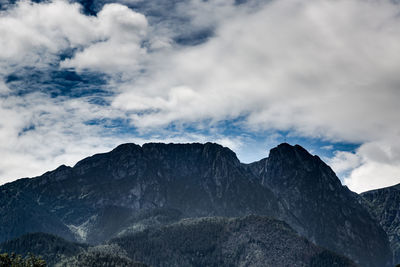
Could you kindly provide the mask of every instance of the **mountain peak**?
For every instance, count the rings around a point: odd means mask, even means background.
[[[270,156],[268,157],[277,157],[275,156],[282,157],[286,157],[284,158],[291,157],[295,157],[299,159],[310,159],[314,157],[314,156],[309,153],[306,149],[301,146],[297,144],[295,145],[291,145],[287,143],[281,143],[276,147],[270,150]]]
[[[262,183],[271,187],[272,188],[279,188],[279,191],[283,190],[285,191],[292,187],[300,187],[312,188],[317,185],[320,184],[328,185],[331,187],[337,188],[341,187],[340,181],[330,167],[323,162],[320,158],[309,153],[306,149],[299,145],[291,145],[287,143],[283,143],[270,150],[269,157],[265,159],[263,171],[264,173]]]
[[[111,151],[114,152],[122,152],[127,151],[136,150],[141,148],[140,145],[139,145],[132,143],[126,143],[119,145]]]
[[[175,210],[183,217],[220,216],[241,216],[252,214],[271,216],[283,219],[302,235],[308,237],[311,241],[357,260],[364,266],[385,266],[384,262],[390,257],[390,251],[386,236],[348,190],[344,188],[332,170],[316,156],[312,155],[299,145],[281,144],[271,150],[269,157],[252,164],[241,164],[233,151],[226,147],[213,143],[170,144],[158,143],[148,143],[141,146],[130,143],[119,145],[110,152],[95,155],[82,160],[72,168],[63,166],[36,179],[19,181],[1,189],[0,203],[2,207],[8,207],[0,210],[0,217],[4,218],[0,228],[0,241],[28,232],[44,231],[60,235],[66,238],[95,243],[102,242],[135,225],[142,213],[158,210]]]
[[[366,211],[354,198],[351,192],[343,186],[333,170],[318,157],[311,154],[305,149],[299,145],[291,145],[287,143],[283,143],[270,150],[269,157],[249,165],[253,172],[259,177],[262,185],[270,188],[279,199],[284,199],[283,204],[289,212],[288,217],[284,219],[299,233],[308,237],[313,241],[325,247],[333,248],[351,258],[356,259],[388,259],[390,256],[388,243],[382,230],[369,216]],[[373,251],[356,236],[371,237],[371,240],[379,240]],[[385,261],[377,260],[373,263],[368,260],[358,262],[363,266],[385,266]],[[341,242],[337,242],[338,236],[342,237]]]

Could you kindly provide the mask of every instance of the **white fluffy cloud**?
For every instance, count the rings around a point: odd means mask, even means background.
[[[255,130],[274,130],[292,131],[303,136],[328,140],[365,143],[380,142],[395,146],[399,145],[400,125],[400,96],[398,71],[400,67],[400,7],[390,1],[326,1],[282,0],[269,2],[257,11],[238,10],[236,15],[220,23],[214,38],[202,45],[174,52],[160,61],[161,66],[150,76],[136,82],[136,86],[129,86],[112,102],[115,107],[139,113],[131,115],[135,125],[144,128],[152,128],[174,123],[188,123],[208,119],[211,123],[243,116],[242,127]],[[333,162],[339,172],[347,168],[355,168],[351,175],[345,182],[354,190],[388,185],[399,179],[393,176],[400,166],[389,157],[379,161],[371,156],[366,157],[362,146],[358,155],[338,153]],[[378,172],[380,164],[389,164],[388,168],[382,165],[384,171],[373,181],[360,170],[374,170],[374,176]],[[377,150],[370,153],[381,153]]]
[[[64,67],[72,67],[78,70],[88,68],[92,70],[97,70],[109,72],[124,71],[128,69],[132,72],[140,66],[140,62],[143,61],[147,50],[141,47],[141,43],[146,36],[147,22],[146,18],[142,15],[134,12],[127,7],[117,4],[109,4],[104,6],[102,10],[97,15],[96,25],[92,25],[91,30],[97,32],[100,39],[95,43],[89,45],[81,51],[76,54],[72,59],[68,59],[60,64]]]
[[[95,16],[82,15],[79,5],[62,1],[34,4],[24,1],[0,15],[0,46],[0,73],[6,73],[9,66],[20,65],[38,66],[57,61],[57,54],[66,49],[76,49],[76,54],[60,63],[61,67],[101,72],[126,75],[125,79],[109,81],[116,95],[112,100],[112,106],[105,108],[98,107],[83,99],[57,102],[53,100],[33,95],[22,106],[19,99],[3,98],[0,123],[2,140],[14,140],[13,146],[4,144],[1,151],[20,158],[25,148],[29,152],[24,161],[43,162],[37,157],[47,158],[54,153],[79,156],[94,147],[105,148],[120,142],[118,138],[103,142],[100,129],[83,124],[86,119],[127,117],[140,131],[151,133],[163,132],[164,127],[173,124],[184,131],[184,124],[196,125],[200,128],[215,127],[223,120],[240,118],[236,125],[247,131],[289,131],[295,135],[334,141],[363,143],[355,153],[337,151],[330,163],[351,189],[359,191],[400,182],[400,116],[400,79],[398,73],[400,66],[400,6],[389,0],[336,0],[276,0],[247,9],[245,5],[235,6],[233,1],[194,1],[180,4],[179,10],[192,18],[190,25],[197,29],[214,27],[215,33],[206,42],[193,46],[182,46],[172,43],[168,26],[149,25],[145,17],[119,4],[108,4]],[[229,144],[241,144],[243,140],[226,138],[218,134],[207,137],[184,133],[179,139],[167,135],[153,136],[152,140],[179,140],[194,141],[219,140]],[[38,153],[45,146],[51,147],[50,140],[65,139],[57,148]],[[11,165],[18,161],[10,158],[8,167],[0,166],[0,170],[16,170]],[[26,131],[27,139],[18,133],[32,124],[35,130]],[[41,106],[52,118],[41,117],[42,112],[35,106]],[[52,124],[57,125],[54,136],[47,132]],[[8,93],[8,88],[0,84],[0,95]],[[35,139],[43,140],[42,145],[32,146]],[[56,152],[66,146],[69,153]],[[61,163],[61,155],[54,160]],[[41,101],[48,101],[42,105],[37,105]]]
[[[367,142],[361,145],[354,153],[341,151],[336,152],[335,157],[331,159],[329,163],[336,172],[343,177],[343,181],[348,187],[357,192],[362,192],[382,187],[391,186],[400,182],[400,144],[398,140],[392,140],[388,140]]]
[[[362,164],[362,160],[360,156],[354,153],[345,151],[336,151],[333,158],[329,159],[328,163],[336,173],[341,174],[345,174],[350,171],[358,167]]]
[[[113,117],[113,112],[99,109],[82,100],[58,101],[51,100],[47,95],[36,93],[22,98],[11,96],[4,98],[0,98],[0,141],[0,151],[3,156],[0,165],[0,175],[2,183],[22,177],[38,175],[61,164],[72,164],[89,153],[104,151],[118,143],[111,137],[105,135],[102,139],[99,135],[101,128],[94,126],[88,128],[84,121],[97,118],[102,115],[108,117]]]
[[[145,40],[150,41],[152,50],[169,47],[168,37],[154,35],[154,39],[147,40],[147,21],[145,17],[119,4],[106,4],[96,16],[87,16],[81,13],[81,6],[63,1],[56,1],[37,4],[26,1],[22,1],[0,13],[0,75],[4,76],[22,67],[27,66],[52,70],[49,66],[59,60],[57,55],[67,49],[78,49],[72,58],[59,62],[61,67],[74,68],[78,70],[103,71],[111,74],[125,72],[132,74],[146,58],[146,52],[141,43]],[[62,164],[73,165],[76,161],[94,153],[107,151],[124,142],[133,142],[141,144],[148,141],[179,142],[206,142],[212,140],[236,149],[240,146],[240,138],[229,138],[216,133],[210,137],[194,133],[171,133],[159,131],[144,138],[118,133],[118,128],[103,128],[103,123],[87,124],[92,120],[103,120],[124,119],[126,111],[106,106],[100,106],[92,103],[90,97],[69,98],[65,97],[52,98],[44,92],[35,92],[18,96],[2,79],[0,86],[0,154],[4,155],[0,163],[0,184],[22,177],[39,175]],[[27,86],[23,82],[20,86]]]
[[[67,49],[79,49],[75,56],[60,63],[62,67],[73,67],[79,69],[89,68],[102,71],[115,70],[138,67],[140,59],[146,52],[141,47],[141,43],[146,35],[147,21],[144,16],[120,4],[106,4],[96,17],[82,14],[80,4],[57,0],[38,4],[27,1],[19,1],[15,7],[0,12],[0,61],[3,72],[12,66],[32,66],[39,67],[57,61],[57,55]]]
[[[176,121],[190,121],[210,118],[220,120],[241,115],[249,115],[246,124],[258,128],[273,128],[285,130],[292,127],[302,134],[357,141],[380,137],[387,131],[391,135],[393,123],[387,122],[398,120],[399,80],[395,71],[400,68],[399,39],[400,29],[399,8],[388,1],[282,1],[270,2],[259,12],[239,15],[223,23],[218,29],[215,37],[205,44],[173,53],[161,63],[160,70],[150,77],[138,82],[140,86],[130,87],[114,101],[115,106],[131,110],[152,111],[134,118],[137,125],[156,126]]]
[[[243,141],[239,138],[230,138],[216,134],[211,137],[193,133],[171,134],[161,132],[145,137],[133,137],[129,135],[117,135],[113,133],[114,129],[110,128],[105,131],[102,125],[87,125],[87,121],[105,118],[116,119],[121,116],[120,112],[91,104],[85,99],[65,99],[55,100],[42,93],[34,93],[22,98],[13,95],[6,98],[0,98],[0,146],[0,152],[3,156],[0,162],[0,183],[9,182],[22,177],[40,175],[46,171],[54,169],[62,164],[73,165],[79,160],[95,153],[102,153],[110,150],[122,143],[129,142],[140,144],[151,141],[156,142],[207,142],[211,140],[230,147],[235,150],[240,148]]]
[[[353,170],[350,176],[344,178],[344,182],[350,189],[358,193],[359,193],[375,189],[394,185],[400,183],[400,169],[398,165],[394,165],[385,163],[379,163],[372,161],[367,162],[360,167]]]
[[[59,0],[50,2],[36,3],[21,1],[0,12],[0,78],[25,67],[32,67],[52,71],[51,66],[60,63],[62,67],[73,67],[77,69],[89,68],[102,71],[116,70],[129,67],[131,71],[138,67],[140,59],[145,53],[139,45],[146,36],[147,22],[145,17],[119,4],[109,4],[104,6],[97,16],[89,16],[82,14],[80,5]],[[123,112],[92,104],[90,99],[84,97],[71,99],[67,97],[52,98],[45,93],[34,92],[29,94],[19,95],[7,86],[2,79],[0,86],[0,153],[3,157],[0,163],[0,184],[21,177],[38,175],[61,164],[72,164],[83,157],[95,152],[103,152],[121,143],[122,137],[112,137],[112,129],[105,133],[101,125],[88,125],[87,121],[101,119],[111,120],[123,116]],[[59,54],[68,49],[78,51],[71,59],[59,62]],[[30,86],[23,83],[19,86]]]

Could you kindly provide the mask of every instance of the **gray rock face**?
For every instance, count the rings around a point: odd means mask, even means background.
[[[394,186],[370,191],[362,193],[361,196],[363,198],[363,202],[372,215],[376,218],[386,232],[389,238],[390,243],[393,253],[393,260],[395,264],[400,264],[400,184]]]
[[[390,266],[390,251],[388,242],[384,232],[377,224],[349,190],[341,184],[334,172],[318,156],[313,156],[300,146],[293,146],[286,144],[282,144],[271,150],[269,157],[258,162],[248,165],[258,177],[262,185],[271,189],[285,207],[291,213],[283,219],[300,233],[317,244],[326,247],[355,260],[362,266]]]
[[[184,218],[208,216],[223,216],[236,217],[251,214],[265,215],[285,220],[298,232],[317,244],[349,257],[364,266],[385,266],[392,258],[386,234],[357,201],[357,197],[342,185],[331,169],[317,157],[311,155],[301,147],[283,144],[271,150],[269,157],[253,164],[241,164],[232,150],[216,144],[158,144],[152,143],[143,145],[124,144],[107,153],[94,155],[79,162],[73,167],[62,166],[37,178],[20,180],[0,187],[0,242],[31,232],[48,232],[69,239],[97,244],[116,236],[141,231],[147,227],[169,223]]]

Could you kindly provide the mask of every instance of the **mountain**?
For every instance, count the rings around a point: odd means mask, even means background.
[[[242,165],[232,151],[217,144],[157,144],[152,143],[141,146],[126,143],[107,153],[95,155],[78,162],[73,168],[62,166],[37,178],[20,180],[0,187],[2,192],[0,199],[1,207],[0,214],[4,222],[0,228],[0,241],[16,237],[26,232],[50,232],[71,240],[76,240],[94,243],[99,243],[109,238],[132,222],[139,212],[153,209],[176,210],[185,217],[214,216],[240,216],[252,213],[273,216],[279,215],[279,207],[274,195],[268,188],[260,187],[258,183]],[[26,216],[26,220],[17,220]],[[106,236],[99,237],[99,232]]]
[[[58,235],[68,240],[100,244],[113,238],[142,231],[148,228],[172,223],[184,218],[192,218],[210,216],[238,217],[254,214],[282,219],[302,235],[319,245],[349,257],[364,266],[388,266],[391,260],[391,253],[386,234],[381,227],[358,201],[358,196],[341,185],[339,180],[330,168],[317,157],[310,154],[301,147],[282,144],[271,150],[269,157],[251,164],[241,164],[233,151],[217,144],[172,144],[151,143],[142,145],[124,144],[107,153],[99,154],[84,159],[72,167],[62,166],[39,177],[19,180],[0,187],[0,241],[8,240],[30,232],[45,232]]]
[[[393,186],[375,190],[365,192],[361,194],[362,197],[366,206],[374,217],[376,218],[386,232],[389,238],[390,243],[393,253],[393,259],[394,263],[399,264],[400,262],[400,208],[399,210],[400,202],[400,184],[398,184]]]
[[[221,217],[186,219],[179,222],[158,228],[150,228],[141,232],[115,239],[110,241],[111,244],[116,244],[127,251],[129,257],[156,267],[167,266],[186,266],[190,267],[213,266],[314,266],[322,267],[327,266],[357,266],[348,259],[316,246],[306,239],[301,237],[284,222],[254,215],[240,218],[225,218]]]
[[[383,229],[377,225],[364,207],[358,203],[357,199],[349,189],[341,185],[340,181],[330,167],[323,162],[318,156],[313,156],[300,146],[294,146],[284,143],[271,150],[268,158],[249,165],[255,175],[259,178],[262,185],[271,189],[291,213],[291,217],[284,218],[295,230],[317,244],[331,249],[353,259],[359,259],[359,263],[363,266],[385,266],[390,255],[390,249]]]

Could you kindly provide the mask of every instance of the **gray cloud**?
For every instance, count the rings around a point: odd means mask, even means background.
[[[136,126],[144,128],[161,127],[170,123],[183,123],[207,120],[214,122],[243,116],[242,127],[256,131],[272,129],[295,132],[299,135],[327,140],[366,143],[359,150],[363,164],[359,166],[348,163],[355,168],[352,174],[344,180],[351,188],[358,191],[368,188],[392,184],[399,179],[391,177],[397,172],[381,172],[378,182],[374,182],[366,175],[361,179],[356,179],[354,175],[371,164],[389,164],[391,169],[397,170],[396,153],[382,154],[378,148],[371,152],[375,157],[367,156],[365,149],[372,141],[382,146],[396,147],[399,142],[399,116],[400,82],[397,72],[400,67],[400,27],[399,6],[389,1],[298,1],[275,1],[267,4],[257,12],[237,9],[235,15],[219,22],[214,38],[202,45],[172,52],[157,61],[161,66],[149,76],[136,82],[135,86],[127,85],[124,91],[114,100],[113,105],[122,109],[139,112],[131,116]]]
[[[206,40],[191,46],[174,43],[175,34],[159,21],[153,25],[142,15],[118,4],[105,5],[96,17],[81,14],[79,5],[60,1],[38,4],[21,2],[14,8],[0,14],[0,35],[8,37],[0,40],[0,73],[4,75],[17,65],[43,66],[55,62],[64,68],[108,73],[112,78],[107,86],[113,93],[111,106],[95,106],[86,99],[54,99],[38,94],[30,94],[22,98],[9,95],[10,89],[0,83],[1,106],[0,140],[11,140],[0,147],[0,153],[9,155],[8,160],[0,164],[5,176],[13,178],[39,172],[60,163],[70,163],[82,156],[103,149],[109,148],[126,139],[116,136],[105,136],[101,125],[86,125],[86,120],[104,118],[129,120],[139,133],[148,133],[151,140],[218,141],[242,149],[247,140],[240,136],[233,140],[218,132],[218,126],[222,121],[239,119],[235,126],[246,131],[260,132],[289,131],[295,135],[334,141],[363,143],[355,153],[337,151],[331,163],[351,189],[358,191],[392,184],[400,180],[400,124],[399,118],[400,80],[397,72],[400,68],[400,7],[389,0],[354,1],[280,0],[262,4],[238,6],[232,1],[216,1],[188,1],[175,8],[189,17],[188,24],[193,29],[212,29]],[[171,124],[184,131],[186,125],[215,129],[214,133],[206,135],[185,133],[175,135],[165,129]],[[59,62],[58,54],[65,49],[76,49],[72,57]],[[22,171],[18,171],[17,162],[31,163]],[[129,137],[131,141],[143,142],[146,138]],[[188,28],[181,27],[185,35]],[[173,30],[181,29],[174,24]]]

